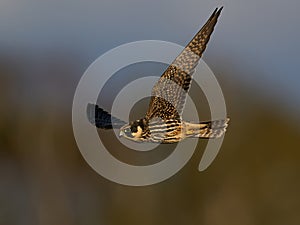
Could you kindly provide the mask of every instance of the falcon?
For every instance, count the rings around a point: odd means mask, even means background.
[[[87,106],[87,116],[90,123],[101,129],[105,129],[120,128],[120,136],[136,142],[176,143],[186,138],[219,138],[224,134],[228,125],[229,118],[211,121],[200,122],[196,123],[184,121],[182,115],[187,96],[188,91],[190,87],[194,71],[205,49],[219,17],[223,7],[219,9],[217,7],[206,23],[169,66],[156,83],[152,89],[151,98],[148,110],[143,118],[127,123],[111,115],[97,105],[90,103]]]

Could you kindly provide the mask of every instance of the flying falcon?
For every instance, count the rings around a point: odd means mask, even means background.
[[[143,118],[127,123],[117,118],[112,116],[97,105],[89,103],[87,106],[87,115],[90,122],[98,128],[105,129],[120,128],[120,135],[133,141],[140,142],[148,142],[175,143],[189,137],[198,138],[217,138],[222,136],[225,132],[228,125],[229,118],[225,118],[220,120],[211,121],[196,123],[187,122],[182,119],[182,113],[185,103],[188,91],[190,87],[193,73],[204,51],[217,22],[219,16],[223,7],[216,9],[206,23],[165,71],[152,89],[151,98],[148,110]]]

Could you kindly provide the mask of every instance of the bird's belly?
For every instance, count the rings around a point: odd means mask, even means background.
[[[180,141],[185,137],[184,132],[181,126],[179,127],[178,127],[169,131],[164,131],[157,133],[151,133],[151,134],[150,138],[152,142],[170,143],[176,143]]]

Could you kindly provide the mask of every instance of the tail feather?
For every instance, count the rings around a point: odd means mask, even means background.
[[[226,131],[227,125],[228,127],[229,118],[226,119],[218,120],[203,122],[200,123],[200,129],[199,131],[194,133],[194,137],[203,138],[218,138],[222,136]]]
[[[197,136],[201,138],[218,138],[222,136],[226,131],[227,125],[228,127],[229,118],[225,119],[205,122],[200,123],[200,125],[204,125],[200,128],[200,132]]]

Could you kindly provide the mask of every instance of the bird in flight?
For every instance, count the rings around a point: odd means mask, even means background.
[[[194,71],[205,49],[219,17],[223,7],[219,8],[221,9],[216,8],[212,15],[201,29],[187,45],[162,75],[152,89],[151,98],[148,110],[143,118],[127,123],[109,114],[97,105],[90,103],[87,106],[87,115],[89,122],[98,128],[105,129],[120,128],[120,136],[136,142],[175,143],[189,137],[198,138],[219,138],[224,134],[228,125],[229,118],[218,120],[194,123],[182,120],[182,113],[186,100],[188,91],[190,87]]]

